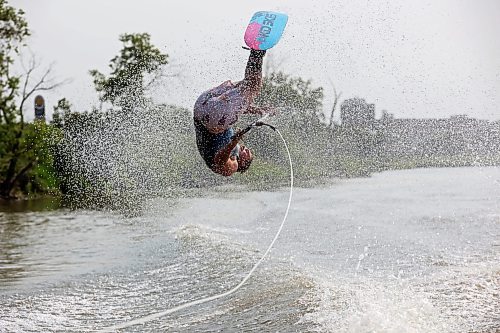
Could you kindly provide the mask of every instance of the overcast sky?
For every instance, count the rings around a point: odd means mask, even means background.
[[[27,43],[44,65],[54,63],[56,76],[61,79],[71,78],[72,82],[54,92],[45,94],[48,112],[59,98],[67,97],[77,110],[84,110],[98,103],[88,71],[96,68],[107,74],[109,60],[117,54],[121,46],[118,40],[119,34],[149,32],[153,43],[162,51],[169,54],[173,65],[170,71],[181,72],[181,77],[170,79],[152,93],[155,100],[191,108],[201,92],[228,79],[235,81],[242,78],[248,52],[242,49],[244,31],[252,14],[259,10],[274,10],[289,14],[288,26],[280,43],[268,53],[284,72],[312,80],[313,85],[325,87],[324,111],[328,112],[333,102],[332,83],[342,94],[341,100],[358,96],[376,105],[377,115],[384,109],[400,117],[448,117],[454,114],[464,114],[485,119],[500,119],[500,31],[498,20],[500,16],[500,0],[392,0],[361,0],[211,1],[188,0],[176,1],[89,0],[81,1],[55,0],[10,0],[9,5],[24,9],[32,35]]]

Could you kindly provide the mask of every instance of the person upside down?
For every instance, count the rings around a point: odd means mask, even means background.
[[[249,167],[253,159],[253,155],[249,148],[238,142],[242,139],[244,132],[233,130],[232,125],[236,123],[240,114],[272,114],[276,111],[270,107],[259,107],[252,105],[262,86],[262,62],[266,51],[256,50],[251,50],[246,67],[244,80],[234,83],[229,80],[224,82],[218,86],[202,93],[197,100],[194,107],[194,122],[197,146],[200,153],[206,164],[213,172],[225,176],[230,176],[237,172],[245,172]]]

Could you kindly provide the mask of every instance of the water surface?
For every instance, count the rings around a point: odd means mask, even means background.
[[[291,211],[283,232],[272,253],[243,288],[230,297],[185,310],[123,331],[221,332],[499,332],[500,326],[500,170],[496,168],[456,168],[452,169],[425,169],[385,172],[366,179],[337,180],[320,188],[295,188]],[[91,331],[164,310],[182,303],[223,292],[237,285],[269,245],[285,212],[288,196],[287,189],[273,192],[226,191],[219,189],[197,198],[149,201],[140,217],[128,218],[119,214],[85,211],[21,209],[0,213],[0,332]]]

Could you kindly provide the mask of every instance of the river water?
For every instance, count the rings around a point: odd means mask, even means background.
[[[405,332],[500,332],[500,168],[482,168],[424,169],[384,172],[365,179],[336,180],[317,188],[295,188],[290,212],[283,231],[270,255],[241,289],[231,296],[193,307],[123,330],[127,332]],[[237,285],[263,253],[272,239],[285,213],[288,197],[287,188],[271,192],[250,192],[230,187],[221,187],[192,198],[148,201],[139,217],[125,217],[117,213],[88,211],[21,209],[10,209],[0,213],[0,332],[90,332],[168,309],[183,303],[224,292]]]

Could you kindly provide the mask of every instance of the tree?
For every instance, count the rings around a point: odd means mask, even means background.
[[[342,94],[342,92],[337,93],[337,91],[334,85],[330,82],[332,86],[334,94],[334,102],[331,111],[329,122],[329,127],[333,129],[334,115],[337,105]]]
[[[286,108],[290,110],[286,112],[297,116],[300,123],[313,121],[315,123],[320,121],[324,121],[324,115],[322,111],[323,87],[312,88],[310,79],[306,81],[299,77],[293,78],[282,72],[273,72],[263,78],[263,86],[260,94],[256,100],[256,104],[261,105],[269,105],[280,108]]]
[[[327,146],[329,131],[325,122],[325,117],[322,109],[323,87],[313,87],[310,80],[305,80],[299,77],[293,77],[282,72],[272,72],[263,78],[263,86],[260,94],[254,102],[258,105],[267,105],[280,108],[279,116],[275,117],[270,121],[279,128],[286,140],[289,149],[296,166],[295,174],[298,178],[305,179],[321,171],[322,155]],[[275,174],[276,180],[286,181],[288,172],[286,150],[281,149],[282,145],[281,139],[274,132],[266,130],[255,130],[245,139],[258,157],[252,171],[246,178],[254,174],[263,180],[271,181],[267,178],[271,174]]]
[[[68,118],[71,113],[71,109],[72,107],[70,103],[66,98],[63,98],[59,100],[54,108],[52,119],[52,124],[56,127],[61,129],[64,125],[64,121]]]
[[[162,53],[151,43],[149,34],[126,34],[119,36],[123,46],[116,56],[110,60],[110,74],[104,74],[95,69],[90,71],[101,103],[110,103],[111,107],[104,110],[100,107],[89,112],[71,112],[71,105],[65,100],[60,100],[54,112],[53,124],[61,129],[61,139],[55,148],[55,167],[60,180],[60,189],[68,203],[90,207],[98,207],[117,208],[124,211],[139,205],[141,201],[162,191],[168,191],[172,186],[190,184],[196,177],[190,165],[196,163],[202,165],[186,153],[186,142],[193,138],[192,127],[192,113],[187,110],[165,105],[154,105],[147,94],[152,84],[165,77],[173,76],[165,73],[164,67],[168,62],[168,55]]]
[[[30,35],[27,24],[23,16],[24,12],[8,6],[6,0],[0,0],[0,92],[0,123],[10,124],[15,121],[17,108],[15,100],[19,87],[20,81],[20,77],[11,75],[10,67],[14,62],[14,56],[18,55],[19,49],[26,37]]]
[[[342,126],[352,127],[357,128],[372,128],[375,124],[375,104],[369,104],[363,99],[357,97],[345,100],[344,100],[341,106],[341,118]]]
[[[145,90],[154,82],[165,75],[161,70],[163,65],[168,64],[168,55],[163,53],[150,42],[150,35],[146,33],[140,34],[122,34],[119,39],[123,44],[120,54],[112,59],[110,63],[111,74],[107,77],[96,69],[90,71],[96,90],[100,95],[100,102],[108,102],[126,111],[132,110],[136,105],[143,106],[145,102]]]
[[[24,12],[8,6],[6,0],[0,0],[0,125],[1,129],[0,134],[0,197],[8,198],[12,196],[13,190],[23,184],[29,184],[27,173],[35,167],[38,160],[44,160],[44,156],[38,156],[46,151],[42,149],[38,150],[38,142],[45,132],[44,128],[37,127],[32,124],[26,124],[24,117],[24,105],[35,92],[53,89],[64,82],[56,83],[50,78],[52,68],[48,67],[38,79],[32,80],[39,67],[33,55],[26,67],[21,59],[21,64],[25,73],[21,75],[12,75],[11,67],[19,54],[24,41],[30,34],[27,23],[23,17]],[[31,188],[40,188],[35,185]]]
[[[23,16],[24,12],[8,6],[6,0],[0,0],[0,105],[0,121],[2,140],[0,140],[0,150],[1,154],[0,163],[0,197],[8,197],[15,182],[19,177],[16,171],[20,141],[23,132],[22,127],[16,124],[17,113],[16,98],[18,92],[20,81],[20,77],[16,76],[12,76],[10,72],[11,66],[14,62],[14,56],[19,53],[19,47],[25,39],[30,34],[25,20]],[[21,172],[27,169],[31,167],[29,164],[20,169]]]

